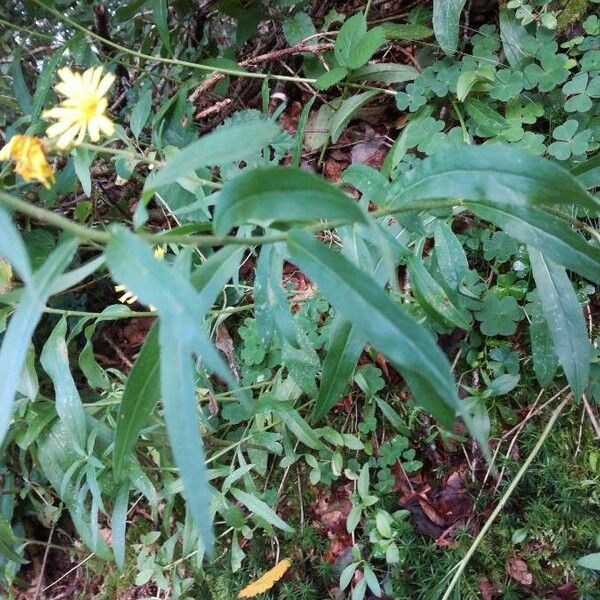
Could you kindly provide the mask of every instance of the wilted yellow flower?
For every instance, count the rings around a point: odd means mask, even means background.
[[[238,598],[252,598],[272,588],[283,576],[291,566],[290,560],[284,559],[267,572],[261,577],[246,587],[238,593]]]
[[[13,169],[26,181],[38,180],[47,188],[51,187],[55,180],[53,171],[46,158],[45,148],[41,140],[35,137],[22,135],[14,135],[10,140],[0,151],[0,161],[12,159],[15,164]]]
[[[101,132],[108,136],[114,134],[114,124],[106,114],[108,102],[105,96],[115,79],[114,75],[108,73],[103,76],[103,67],[91,68],[82,73],[73,72],[68,66],[57,71],[61,80],[55,87],[55,91],[66,97],[59,105],[43,113],[43,118],[54,119],[58,122],[49,127],[46,133],[50,138],[57,138],[55,143],[58,148],[64,149],[72,144],[77,145],[82,143],[87,131],[91,140],[95,142],[99,140]]]
[[[118,298],[119,302],[126,304],[132,304],[138,300],[138,297],[130,291],[129,291],[125,285],[120,284],[114,287],[115,291],[119,293],[123,292],[123,294]],[[165,255],[165,250],[164,246],[157,246],[154,251],[154,255],[157,260],[162,261]],[[150,311],[156,311],[155,307],[149,306]]]

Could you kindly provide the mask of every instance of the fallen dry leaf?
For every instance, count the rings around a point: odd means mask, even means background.
[[[238,593],[238,598],[252,598],[272,588],[283,576],[291,566],[291,562],[287,559],[284,559],[258,579],[247,586]]]
[[[529,573],[527,565],[523,559],[517,557],[513,557],[508,560],[507,567],[507,573],[512,579],[525,586],[531,586],[533,582],[533,576]]]
[[[480,579],[479,584],[480,591],[482,600],[494,600],[498,595],[498,588],[485,577]]]

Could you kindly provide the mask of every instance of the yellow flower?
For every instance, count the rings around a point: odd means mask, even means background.
[[[284,559],[258,579],[250,584],[238,593],[238,598],[252,598],[272,588],[283,576],[291,566],[290,560]]]
[[[82,143],[87,131],[91,140],[95,142],[99,140],[101,132],[108,136],[114,134],[114,124],[105,113],[108,105],[105,95],[115,79],[114,75],[108,73],[103,76],[103,67],[91,68],[82,73],[73,72],[70,68],[66,67],[57,71],[61,81],[55,86],[55,90],[65,98],[59,105],[43,113],[43,118],[52,119],[58,121],[48,128],[47,135],[52,138],[57,138],[55,143],[58,148],[64,149],[72,144],[77,145]]]
[[[22,135],[14,135],[6,145],[0,151],[0,162],[11,159],[15,162],[14,169],[25,181],[39,180],[47,189],[51,187],[55,180],[54,174],[51,167],[48,163],[46,157],[45,148],[41,140],[35,137]]]
[[[119,302],[130,305],[134,303],[138,300],[138,297],[130,291],[129,291],[125,285],[120,284],[114,287],[115,291],[119,293],[123,292],[123,294],[118,298]],[[165,250],[164,246],[157,246],[154,251],[154,255],[157,260],[162,261],[165,255]],[[154,312],[156,310],[154,306],[149,306],[150,311]]]

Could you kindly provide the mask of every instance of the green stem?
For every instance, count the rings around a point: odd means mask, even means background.
[[[84,33],[88,36],[116,49],[142,59],[171,65],[175,65],[202,71],[240,77],[259,79],[264,79],[269,78],[277,80],[313,84],[317,79],[302,78],[300,77],[280,75],[257,73],[218,67],[213,66],[157,56],[150,55],[128,48],[103,37],[91,31],[80,25],[55,9],[48,6],[40,0],[33,0],[35,4],[41,7],[72,27]]]
[[[5,205],[12,209],[35,219],[57,227],[63,230],[73,234],[79,238],[105,244],[110,240],[110,233],[91,229],[78,224],[62,216],[40,207],[36,206],[4,192],[0,190],[0,203]]]
[[[458,567],[442,599],[443,600],[448,600],[453,590],[477,548],[514,491],[538,453],[570,398],[570,395],[556,408],[533,449],[506,490],[496,507],[475,539],[473,543],[463,558],[458,564]]]
[[[452,105],[455,112],[459,121],[462,132],[463,137],[463,141],[467,144],[471,144],[471,140],[466,125],[463,115],[458,106],[456,101],[452,98]]]

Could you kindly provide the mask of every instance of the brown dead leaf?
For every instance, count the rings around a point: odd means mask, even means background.
[[[493,600],[498,597],[499,592],[496,586],[490,582],[486,577],[480,579],[479,584],[480,591],[482,600]]]
[[[531,586],[533,582],[533,576],[529,573],[527,565],[525,561],[518,557],[513,557],[508,560],[507,567],[507,574],[513,579],[524,586]]]
[[[240,377],[240,370],[235,353],[233,341],[227,329],[224,324],[220,324],[217,328],[216,332],[215,343],[216,347],[225,355],[229,366],[237,381],[239,381]]]

